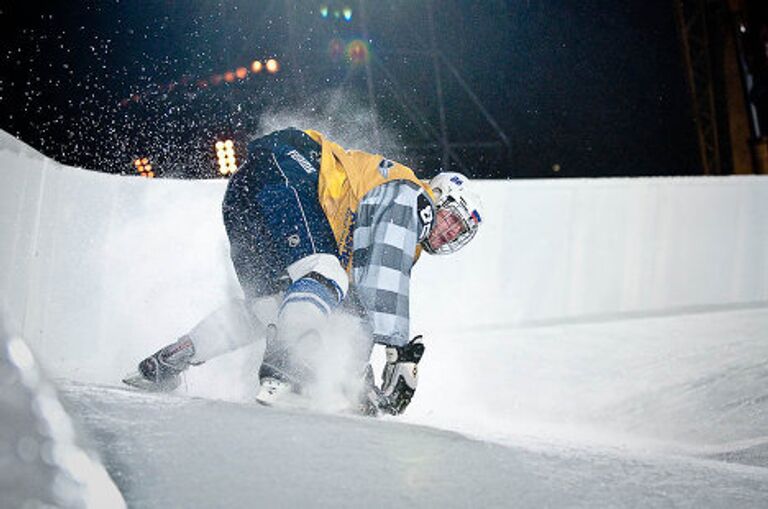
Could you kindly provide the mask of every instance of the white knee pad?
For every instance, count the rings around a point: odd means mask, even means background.
[[[342,267],[338,259],[335,255],[324,253],[317,253],[303,258],[292,264],[286,269],[292,281],[296,281],[313,272],[317,273],[338,286],[341,293],[341,301],[346,296],[349,286],[349,279],[347,274]]]

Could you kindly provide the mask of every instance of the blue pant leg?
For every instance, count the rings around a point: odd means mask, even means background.
[[[332,230],[318,198],[318,170],[291,145],[277,147],[270,155],[271,162],[273,166],[270,175],[279,175],[280,182],[273,181],[259,190],[258,200],[260,211],[270,231],[278,254],[287,266],[309,255],[319,253],[338,254],[338,248]]]
[[[258,187],[266,182],[263,167],[270,167],[260,158],[251,158],[229,182],[224,198],[222,208],[224,222],[230,245],[230,254],[237,276],[246,298],[250,299],[277,293],[281,287],[280,277],[284,274],[285,265],[281,263],[270,231],[258,205]]]

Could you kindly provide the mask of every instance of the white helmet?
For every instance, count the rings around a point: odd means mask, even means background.
[[[422,243],[425,250],[432,254],[449,254],[457,251],[467,244],[476,234],[482,219],[482,205],[479,196],[468,188],[469,182],[464,175],[454,172],[445,172],[437,175],[428,183],[435,195],[435,206],[436,213],[430,233]]]

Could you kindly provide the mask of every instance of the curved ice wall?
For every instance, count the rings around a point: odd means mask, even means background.
[[[443,258],[424,256],[414,272],[412,317],[416,331],[504,326],[640,313],[675,312],[700,307],[743,305],[768,302],[768,179],[761,177],[723,177],[524,181],[486,181],[477,183],[485,202],[485,226],[472,246],[454,256]],[[22,334],[56,374],[88,377],[95,369],[85,359],[128,367],[150,349],[182,333],[208,311],[239,291],[231,266],[219,208],[226,182],[157,180],[108,175],[66,167],[40,155],[6,133],[0,132],[0,288],[2,303],[11,325]]]

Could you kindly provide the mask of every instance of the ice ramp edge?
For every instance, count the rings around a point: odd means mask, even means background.
[[[125,507],[125,502],[96,454],[85,445],[85,439],[78,431],[71,417],[63,408],[56,391],[24,340],[5,331],[2,318],[0,321],[0,466],[1,507],[107,507],[118,509]]]

